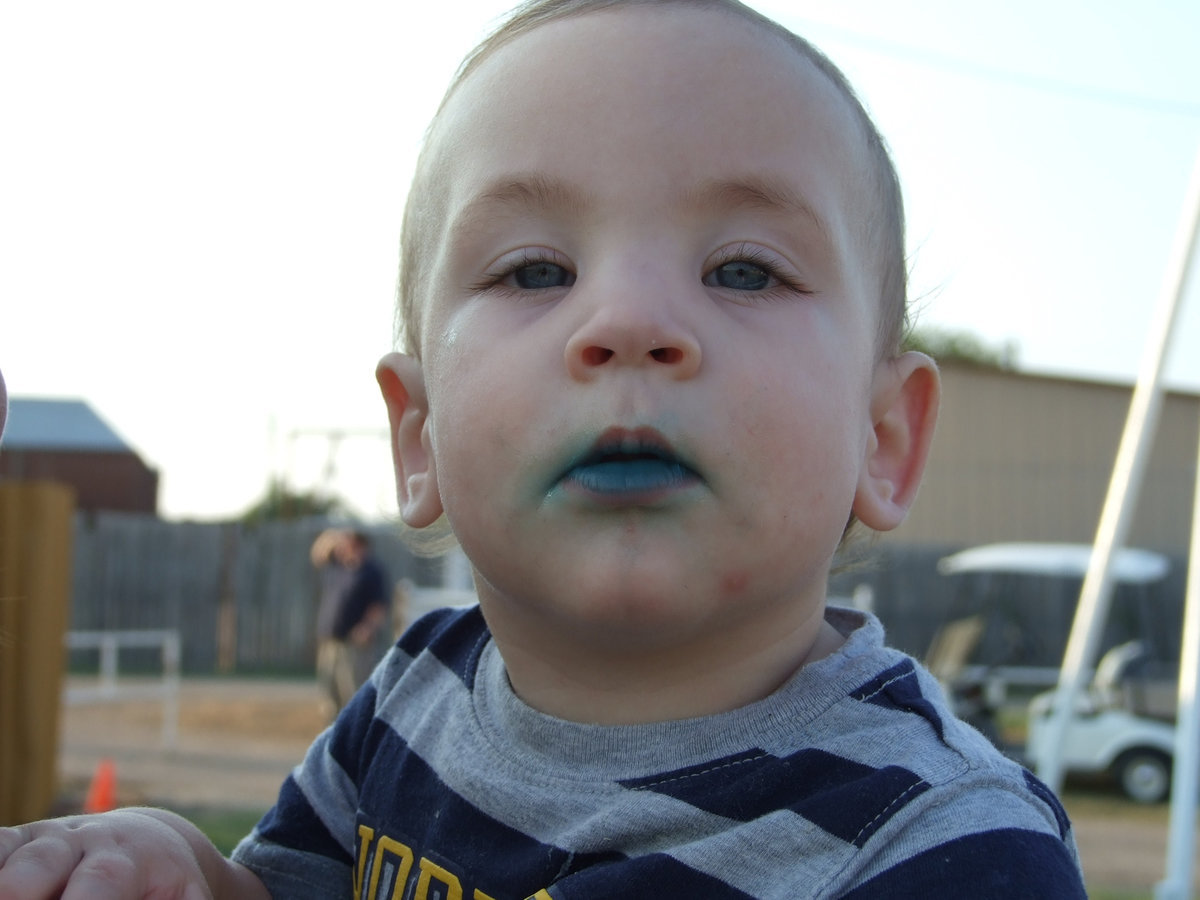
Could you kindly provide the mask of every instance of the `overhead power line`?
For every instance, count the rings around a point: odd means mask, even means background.
[[[869,52],[969,77],[1075,99],[1155,113],[1196,119],[1200,119],[1200,101],[1195,101],[1149,96],[1021,72],[980,63],[961,57],[891,41],[814,20],[807,21],[840,42],[856,46]]]

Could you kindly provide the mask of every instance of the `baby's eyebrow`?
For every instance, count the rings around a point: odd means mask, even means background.
[[[503,212],[541,212],[556,210],[568,213],[575,212],[585,207],[589,198],[584,192],[564,181],[537,174],[507,176],[493,181],[468,201],[453,219],[451,230],[460,236],[471,231],[476,225],[484,224]]]
[[[505,175],[489,183],[466,203],[450,221],[451,240],[462,240],[477,228],[494,223],[497,216],[508,214],[559,212],[570,215],[586,209],[592,200],[588,193],[566,181],[537,173]],[[754,174],[732,178],[707,180],[684,191],[679,198],[680,206],[724,213],[742,210],[759,210],[789,218],[799,219],[806,225],[816,229],[822,240],[829,242],[829,228],[807,199],[784,181]]]
[[[700,208],[727,210],[762,210],[802,219],[808,224],[817,228],[823,238],[829,239],[829,230],[826,223],[805,197],[783,182],[755,175],[730,179],[718,179],[707,181],[688,191],[685,197],[685,203]]]

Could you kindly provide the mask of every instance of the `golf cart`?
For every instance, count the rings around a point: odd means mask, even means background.
[[[1101,659],[1091,683],[1077,699],[1074,715],[1069,719],[1061,750],[1064,772],[1080,774],[1110,774],[1128,798],[1140,803],[1157,803],[1165,801],[1169,795],[1175,732],[1172,720],[1175,710],[1143,702],[1149,693],[1135,689],[1128,679],[1127,670],[1144,656],[1144,650],[1140,642],[1135,641],[1113,648]],[[1039,760],[1045,752],[1055,692],[1050,691],[1035,696],[1029,706],[1027,753],[1031,760]]]
[[[1168,680],[1149,680],[1150,663],[1144,642],[1133,640],[1114,645],[1102,657],[1088,686],[1078,698],[1064,734],[1061,755],[1064,772],[1112,776],[1128,798],[1141,803],[1160,803],[1168,797],[1174,744],[1175,687]],[[940,560],[938,570],[944,574],[968,572],[1007,572],[1081,580],[1086,571],[1092,548],[1086,545],[1050,544],[998,544],[969,549]],[[1146,585],[1164,578],[1170,566],[1164,556],[1144,550],[1124,549],[1117,554],[1113,563],[1114,582],[1127,585]],[[1025,758],[1038,761],[1044,753],[1054,694],[1052,690],[1035,695],[1029,704]]]

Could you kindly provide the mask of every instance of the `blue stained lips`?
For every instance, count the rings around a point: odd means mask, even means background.
[[[701,481],[696,472],[684,462],[660,438],[626,432],[620,435],[610,434],[600,440],[581,458],[575,461],[564,474],[561,480],[565,485],[612,501],[651,502],[673,491],[688,487]]]
[[[681,463],[649,457],[603,460],[576,467],[570,472],[570,477],[583,488],[599,493],[627,494],[661,490],[681,485],[695,477]]]

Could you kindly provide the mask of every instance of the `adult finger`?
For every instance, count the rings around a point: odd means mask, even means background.
[[[62,833],[39,829],[35,826],[25,826],[0,829],[0,900],[40,900],[57,897],[81,854]]]

